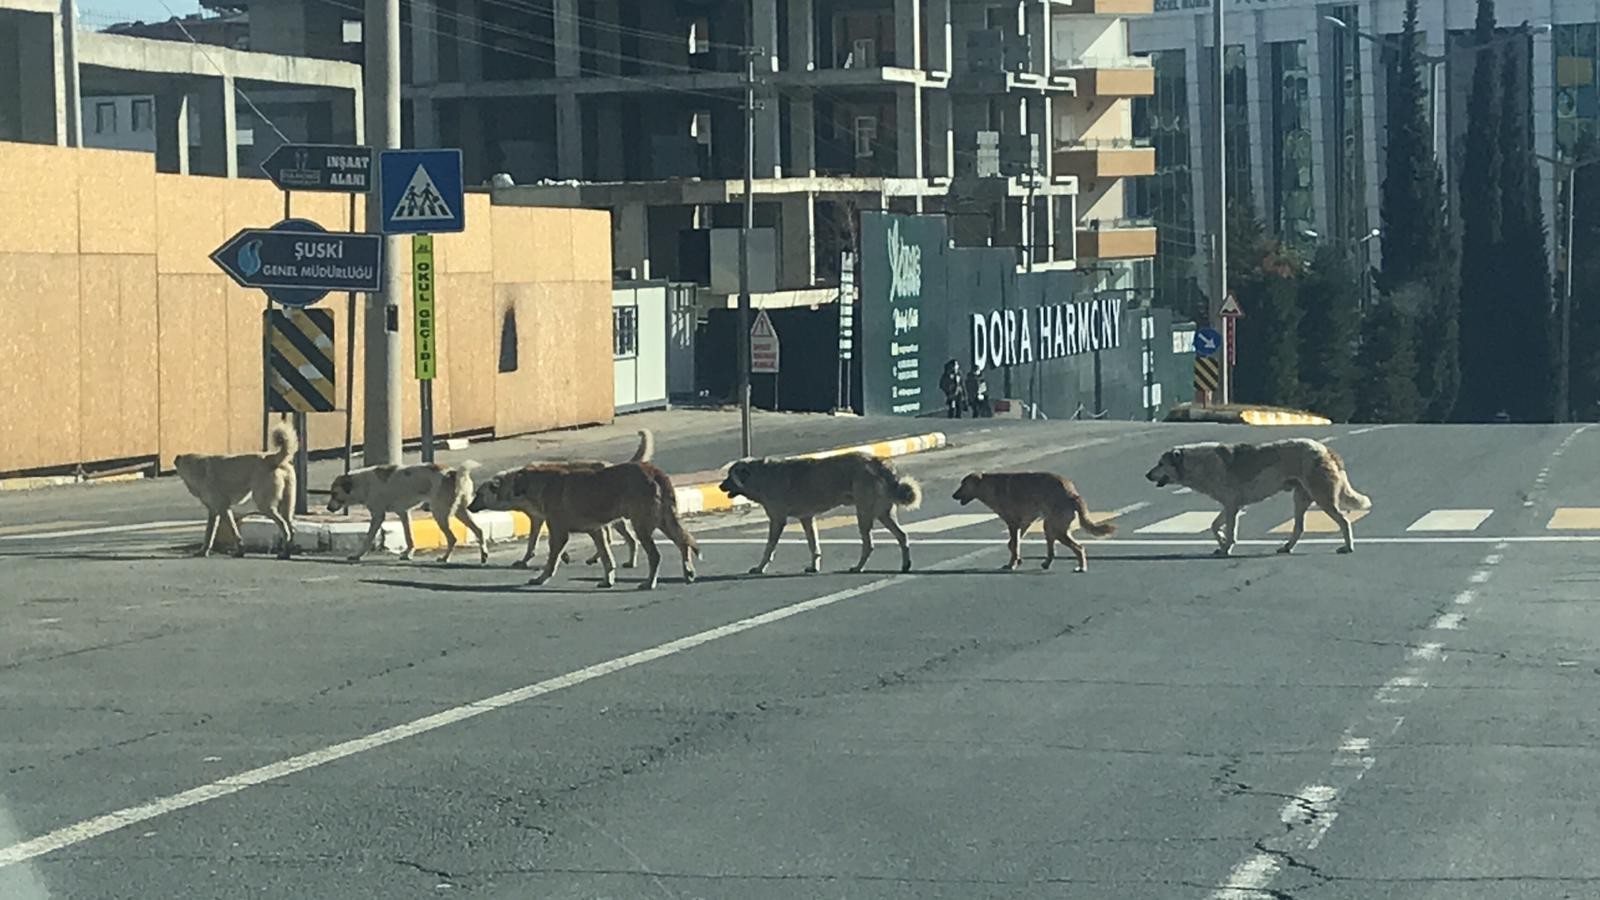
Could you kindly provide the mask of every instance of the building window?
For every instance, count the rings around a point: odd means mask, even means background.
[[[145,132],[153,130],[153,101],[146,99],[137,99],[131,102],[131,122],[132,130],[136,132]]]
[[[1226,160],[1228,165],[1227,180],[1229,199],[1241,204],[1246,209],[1251,208],[1253,195],[1252,186],[1251,145],[1249,129],[1251,119],[1248,92],[1247,59],[1243,45],[1234,45],[1227,48],[1224,61],[1224,85]]]
[[[702,55],[711,52],[710,30],[709,19],[703,15],[694,19],[690,26],[688,41],[688,51],[690,55]]]
[[[857,116],[854,120],[853,136],[854,140],[854,154],[857,159],[873,158],[878,130],[878,119],[874,116]]]
[[[636,357],[638,352],[638,310],[636,306],[613,307],[613,349],[614,359],[630,359]]]
[[[1311,111],[1305,41],[1290,41],[1268,44],[1270,50],[1272,129],[1271,139],[1272,151],[1271,169],[1273,178],[1271,217],[1273,227],[1279,235],[1290,239],[1315,226],[1314,159],[1315,150],[1309,130]]]
[[[1333,29],[1329,71],[1335,82],[1335,92],[1339,102],[1331,104],[1334,114],[1333,133],[1338,136],[1338,143],[1332,147],[1331,157],[1333,182],[1333,233],[1346,242],[1358,240],[1367,233],[1368,221],[1365,190],[1364,135],[1362,108],[1362,77],[1357,29],[1359,25],[1358,6],[1335,7],[1334,16],[1351,25],[1350,29]]]
[[[1600,66],[1600,23],[1569,24],[1553,28],[1555,142],[1560,155],[1566,158],[1579,158],[1594,151],[1589,145],[1600,138],[1600,90],[1597,86],[1597,70]]]
[[[341,33],[342,42],[347,45],[361,44],[363,40],[363,24],[361,20],[355,19],[343,19]]]
[[[1134,100],[1133,119],[1134,138],[1148,141],[1156,152],[1156,175],[1133,180],[1131,210],[1134,217],[1152,219],[1158,228],[1159,251],[1154,261],[1156,303],[1188,317],[1205,313],[1206,304],[1198,289],[1197,263],[1204,247],[1196,230],[1193,202],[1194,190],[1190,145],[1191,125],[1187,78],[1187,58],[1184,50],[1168,50],[1150,54],[1155,77],[1154,95]]]
[[[98,102],[95,109],[95,129],[97,134],[108,134],[117,132],[117,110],[115,102]]]

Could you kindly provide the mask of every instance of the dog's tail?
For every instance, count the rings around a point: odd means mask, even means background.
[[[285,421],[280,421],[272,426],[269,432],[268,443],[271,450],[267,459],[274,467],[282,467],[297,453],[299,445],[299,439],[292,425]]]
[[[460,494],[464,493],[469,494],[473,492],[474,484],[471,473],[476,470],[482,468],[481,463],[473,460],[468,460],[446,471],[444,478],[452,493]]]
[[[1369,510],[1372,506],[1371,499],[1354,488],[1350,482],[1343,458],[1329,447],[1326,451],[1326,458],[1329,464],[1329,469],[1337,484],[1337,493],[1336,502],[1341,508],[1349,510]]]
[[[868,467],[881,481],[888,491],[890,497],[895,505],[912,510],[918,508],[922,501],[923,493],[920,483],[912,477],[897,472],[892,465],[882,458],[868,456]]]
[[[1116,525],[1108,521],[1094,522],[1090,520],[1088,507],[1085,500],[1080,494],[1073,493],[1072,500],[1079,522],[1087,533],[1096,537],[1105,537],[1114,534],[1117,529]]]
[[[652,460],[655,448],[655,443],[653,433],[650,429],[641,429],[638,433],[639,445],[629,462],[648,462]]]
[[[661,513],[659,528],[674,544],[692,551],[696,559],[703,559],[703,554],[697,540],[682,526],[677,510],[676,492],[669,479],[664,473],[658,473],[656,480]]]

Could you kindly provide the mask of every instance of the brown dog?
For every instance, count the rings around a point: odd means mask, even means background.
[[[1077,560],[1076,572],[1087,572],[1085,548],[1070,535],[1075,518],[1091,536],[1102,537],[1114,534],[1116,526],[1107,522],[1096,523],[1089,519],[1087,505],[1071,482],[1055,474],[1042,472],[988,473],[975,472],[967,475],[952,496],[964,506],[975,499],[994,511],[1008,525],[1010,558],[1005,568],[1014,570],[1021,564],[1020,535],[1042,518],[1047,544],[1047,556],[1042,565],[1047,571],[1055,558],[1055,542],[1059,540],[1072,550]]]
[[[666,473],[651,463],[627,462],[595,470],[579,470],[554,466],[532,466],[513,474],[512,494],[525,500],[543,516],[550,536],[545,569],[529,583],[541,585],[554,575],[572,532],[586,533],[593,539],[605,571],[600,584],[608,588],[616,583],[616,567],[603,531],[611,523],[623,518],[632,524],[636,539],[644,548],[650,571],[640,589],[652,589],[657,585],[661,556],[652,536],[658,528],[680,549],[686,584],[694,582],[696,575],[691,553],[699,555],[698,543],[682,526],[677,515],[675,491]]]

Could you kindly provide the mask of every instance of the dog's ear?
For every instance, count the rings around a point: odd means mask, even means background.
[[[1184,461],[1184,451],[1180,448],[1173,448],[1170,452],[1175,473],[1181,480],[1183,476]]]

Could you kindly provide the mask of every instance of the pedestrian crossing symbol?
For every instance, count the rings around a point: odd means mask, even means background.
[[[391,150],[380,153],[379,170],[380,204],[383,214],[380,229],[383,234],[425,234],[458,233],[465,230],[462,159],[460,150]]]
[[[419,164],[416,168],[397,207],[390,214],[391,221],[400,222],[450,220],[454,215],[441,197],[437,187],[425,167]]]

